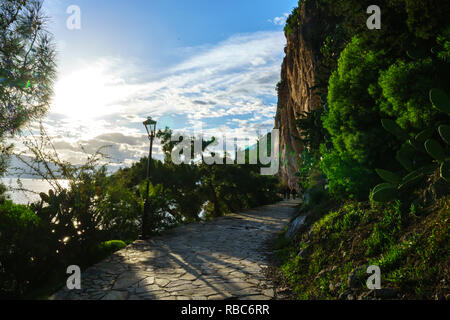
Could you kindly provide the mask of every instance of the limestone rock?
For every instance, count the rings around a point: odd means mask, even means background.
[[[298,157],[305,147],[297,140],[301,135],[295,122],[301,112],[307,112],[320,108],[320,98],[313,88],[316,84],[316,71],[320,61],[320,48],[326,35],[327,21],[322,20],[316,8],[314,1],[305,1],[300,6],[299,26],[287,38],[287,44],[285,50],[286,55],[282,64],[281,77],[278,93],[278,104],[275,122],[275,129],[280,129],[280,171],[279,175],[283,184],[298,190],[299,178],[294,175],[298,170]]]

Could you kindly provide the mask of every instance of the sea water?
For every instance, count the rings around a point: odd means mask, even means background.
[[[8,197],[16,204],[28,204],[40,201],[39,193],[48,193],[52,189],[53,189],[50,183],[44,180],[36,179],[20,179],[22,184],[22,188],[33,192],[18,191],[14,189],[20,188],[16,178],[1,178],[0,180],[9,190],[7,193]],[[63,188],[68,187],[69,182],[66,180],[58,180],[59,183]]]

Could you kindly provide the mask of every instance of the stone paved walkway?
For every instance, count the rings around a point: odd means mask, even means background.
[[[54,294],[50,299],[87,300],[139,300],[143,299],[160,300],[184,300],[249,299],[254,300],[273,299],[275,294],[271,284],[264,278],[264,270],[268,264],[268,242],[281,232],[288,223],[294,212],[298,201],[285,201],[280,203],[238,213],[204,223],[189,224],[172,230],[162,236],[146,241],[137,241],[103,261],[84,271],[81,278],[82,290],[71,291],[64,289]]]

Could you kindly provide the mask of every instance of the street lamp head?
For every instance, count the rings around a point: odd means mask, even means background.
[[[150,117],[148,117],[146,121],[143,122],[144,125],[148,133],[149,137],[154,136],[156,130],[156,126],[157,122]]]
[[[148,125],[156,125],[157,122],[150,117],[148,117],[146,121],[145,120],[143,124],[147,126]]]

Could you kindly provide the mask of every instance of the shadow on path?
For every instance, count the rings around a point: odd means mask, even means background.
[[[172,230],[163,235],[147,241],[137,241],[98,264],[86,270],[82,275],[82,289],[74,291],[63,289],[51,297],[51,299],[114,300],[167,299],[171,300],[180,299],[270,299],[274,297],[272,286],[264,277],[264,270],[268,265],[269,248],[266,243],[280,233],[289,222],[299,202],[290,200],[229,215],[211,221],[186,225]]]

